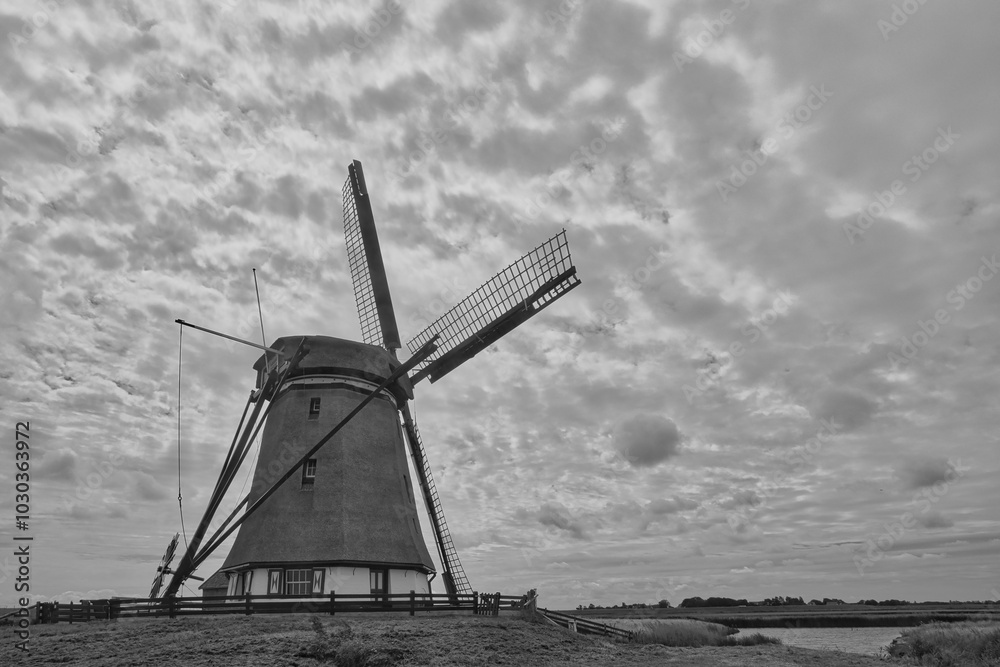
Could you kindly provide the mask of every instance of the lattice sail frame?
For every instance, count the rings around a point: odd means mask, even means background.
[[[345,182],[342,191],[345,238],[348,254],[349,265],[364,342],[371,345],[383,346],[383,339],[371,275],[365,251],[357,202],[355,196],[354,176],[350,175]]]
[[[414,369],[413,382],[429,375],[432,383],[581,283],[573,266],[565,229],[502,270],[407,343],[412,352],[436,334],[440,335],[437,350]]]
[[[166,550],[157,569],[157,573],[153,580],[150,593],[149,598],[156,598],[159,592],[162,587],[163,581],[167,573],[169,566],[173,559],[178,545],[179,533],[175,533]]]

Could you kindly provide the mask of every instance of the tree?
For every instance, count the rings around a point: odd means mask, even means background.
[[[663,608],[669,608],[672,606],[671,605],[669,601],[665,599],[661,599],[658,603],[658,607]]]

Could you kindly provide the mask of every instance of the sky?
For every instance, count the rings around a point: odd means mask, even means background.
[[[998,4],[988,0],[908,1],[599,0],[273,3],[256,0],[133,2],[1,0],[0,5],[0,359],[0,422],[7,428],[0,467],[0,606],[16,600],[13,535],[31,535],[31,600],[146,595],[161,555],[180,524],[178,505],[178,318],[256,342],[260,333],[252,270],[256,267],[266,336],[312,334],[361,339],[343,240],[341,188],[353,158],[364,164],[400,331],[406,341],[517,257],[565,228],[582,285],[438,383],[418,384],[414,408],[455,543],[474,589],[517,594],[533,587],[551,609],[714,596],[929,600],[1000,599],[1000,496],[996,398],[1000,390],[1000,196]],[[181,490],[188,534],[201,516],[255,377],[253,348],[187,330],[181,372]],[[15,528],[15,426],[30,421],[30,518],[27,532]],[[198,574],[209,576],[224,558],[228,544]],[[225,506],[238,501],[242,471]]]

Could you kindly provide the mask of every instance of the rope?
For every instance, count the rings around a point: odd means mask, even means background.
[[[179,325],[179,342],[178,365],[177,428],[178,481],[178,494],[177,498],[179,507],[181,525],[186,549],[188,546],[188,542],[184,522],[181,487],[181,397],[182,359],[183,325]]]

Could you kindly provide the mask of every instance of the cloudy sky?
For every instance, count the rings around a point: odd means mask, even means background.
[[[257,267],[267,334],[360,337],[343,242],[340,191],[351,159],[363,161],[401,331],[406,340],[505,265],[565,227],[583,285],[439,383],[418,385],[416,411],[456,543],[474,588],[517,593],[536,586],[547,606],[683,599],[690,596],[971,599],[1000,598],[1000,500],[996,398],[1000,389],[1000,209],[999,44],[1000,4],[984,0],[942,2],[699,0],[378,3],[136,2],[4,2],[0,4],[0,270],[3,314],[0,418],[6,429],[0,541],[13,544],[14,424],[30,419],[32,590],[38,597],[146,594],[161,552],[180,525],[177,503],[178,318],[255,340],[260,336],[251,268]],[[183,354],[183,498],[189,532],[203,510],[254,377],[255,350],[189,330]],[[14,600],[12,558],[1,556],[0,604]]]

